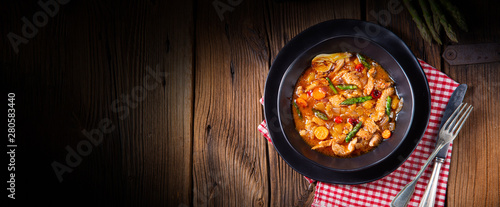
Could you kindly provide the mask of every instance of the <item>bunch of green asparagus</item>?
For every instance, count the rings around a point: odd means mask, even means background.
[[[425,22],[423,22],[418,12],[412,4],[411,0],[403,0],[406,7],[411,15],[413,20],[416,24],[418,28],[423,39],[430,43],[431,43],[433,38],[439,45],[443,44],[439,38],[440,31],[442,26],[446,34],[450,40],[454,42],[458,42],[455,32],[454,32],[451,24],[447,20],[445,15],[441,10],[440,6],[443,6],[461,29],[467,32],[468,30],[467,25],[463,16],[460,12],[457,7],[448,0],[439,0],[440,4],[437,3],[438,0],[418,0]],[[430,10],[428,9],[430,4]]]

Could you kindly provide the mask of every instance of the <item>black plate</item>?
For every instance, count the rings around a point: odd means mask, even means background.
[[[402,40],[388,30],[378,25],[358,20],[332,20],[312,26],[295,37],[280,51],[272,65],[266,82],[264,98],[264,111],[270,135],[274,145],[279,154],[293,169],[310,178],[324,182],[343,184],[355,184],[364,183],[379,179],[387,175],[396,169],[406,160],[417,145],[424,133],[430,116],[430,96],[429,89],[425,75],[416,58]],[[296,81],[301,74],[309,65],[313,57],[320,53],[332,53],[341,51],[360,52],[372,58],[383,66],[395,81],[398,94],[406,100],[403,110],[399,115],[396,130],[391,138],[383,143],[370,153],[353,158],[334,158],[323,155],[313,150],[302,140],[296,131],[291,113],[291,98]]]

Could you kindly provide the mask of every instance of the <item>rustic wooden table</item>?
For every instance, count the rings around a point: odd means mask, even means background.
[[[381,24],[402,38],[416,55],[444,72],[457,81],[470,86],[464,101],[473,104],[475,110],[454,144],[447,196],[447,206],[500,206],[499,158],[500,154],[500,62],[450,67],[441,56],[445,46],[425,43],[400,0],[370,1],[294,1],[290,2],[230,0],[178,1],[59,1],[51,6],[38,5],[37,1],[2,2],[0,8],[1,36],[0,64],[5,92],[0,95],[6,99],[8,92],[16,92],[17,132],[17,198],[56,205],[94,204],[120,206],[305,206],[311,204],[315,188],[284,162],[257,130],[257,126],[264,118],[259,99],[264,94],[264,86],[270,66],[280,49],[299,32],[319,22],[334,19],[360,19]],[[459,44],[500,42],[499,1],[462,1],[455,3],[462,9],[470,28],[469,33],[458,32]],[[17,36],[13,45],[9,40],[10,31]],[[443,31],[440,39],[446,39]],[[445,40],[444,45],[453,44]]]

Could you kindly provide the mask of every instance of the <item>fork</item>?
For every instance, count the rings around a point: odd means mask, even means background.
[[[411,198],[416,186],[417,181],[434,158],[436,155],[445,145],[450,143],[454,140],[464,124],[473,108],[472,106],[465,103],[461,103],[445,123],[439,132],[439,138],[436,147],[427,160],[424,165],[411,182],[409,183],[395,196],[390,204],[391,207],[395,207],[406,206]]]

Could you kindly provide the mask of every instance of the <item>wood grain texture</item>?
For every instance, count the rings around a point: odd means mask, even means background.
[[[244,1],[240,4],[223,2],[232,9],[223,13],[224,20],[221,21],[211,1],[199,1],[197,5],[196,30],[196,42],[195,97],[193,162],[193,205],[198,206],[267,206],[269,201],[268,178],[268,171],[266,141],[255,127],[263,120],[259,100],[268,68],[267,40],[265,34],[263,1]]]
[[[176,2],[145,2],[122,1],[118,3],[96,1],[72,2],[60,6],[55,17],[49,18],[46,26],[39,28],[38,33],[26,44],[20,45],[18,54],[14,53],[9,42],[2,38],[2,65],[7,65],[9,70],[2,73],[16,81],[8,81],[6,85],[12,85],[20,98],[21,119],[20,129],[27,130],[26,135],[19,139],[24,152],[20,159],[33,164],[21,169],[20,173],[37,172],[21,182],[20,194],[44,203],[50,203],[56,206],[72,204],[77,200],[81,204],[117,205],[122,206],[191,204],[191,167],[193,83],[193,6],[190,1]],[[65,163],[66,147],[77,149],[79,143],[86,139],[81,130],[91,131],[99,128],[100,122],[109,118],[114,128],[110,133],[104,134],[102,144],[92,147],[91,151],[72,172],[63,175],[63,182],[59,183],[51,167],[53,161]],[[24,16],[30,18],[42,9],[35,2],[9,5],[12,10],[8,19],[9,25],[2,30],[2,36],[11,31],[21,35],[22,23],[20,19]],[[158,74],[153,77],[148,70],[148,66]],[[53,196],[41,192],[51,192]]]
[[[447,199],[448,206],[500,206],[500,166],[498,160],[500,153],[498,149],[500,142],[498,134],[500,133],[500,107],[498,103],[500,99],[500,63],[495,63],[455,66],[451,66],[444,62],[444,71],[457,81],[468,85],[468,90],[464,101],[474,106],[474,110],[459,135],[454,142]],[[458,38],[461,44],[500,42],[500,23],[495,19],[500,19],[500,14],[495,10],[500,6],[498,2],[488,4],[481,2],[460,1],[456,3],[460,8],[466,8],[465,16],[469,27],[469,32],[458,32]]]
[[[38,183],[31,188],[25,188],[26,195],[32,195],[31,199],[36,199],[41,202],[62,205],[72,200],[80,200],[91,203],[97,200],[108,203],[124,194],[124,186],[120,175],[122,170],[121,162],[113,162],[120,159],[120,151],[108,148],[119,139],[116,135],[106,135],[102,147],[92,148],[92,154],[84,158],[78,166],[74,167],[72,172],[63,175],[64,182],[59,183],[51,167],[53,161],[64,163],[67,152],[65,146],[76,150],[77,143],[85,139],[80,130],[97,128],[98,122],[106,116],[100,109],[107,109],[112,99],[110,91],[101,89],[111,86],[112,79],[108,68],[103,69],[108,60],[101,47],[95,47],[102,42],[95,41],[98,36],[93,32],[104,25],[95,23],[90,29],[91,19],[77,17],[86,16],[85,10],[75,10],[76,6],[93,11],[96,5],[88,4],[69,5],[60,10],[57,17],[51,18],[45,27],[39,29],[37,34],[26,44],[20,45],[19,54],[14,53],[9,43],[4,46],[8,58],[1,60],[10,67],[8,71],[1,71],[12,74],[12,78],[6,85],[13,84],[21,102],[19,106],[21,112],[19,128],[24,135],[19,140],[22,150],[31,154],[21,154],[20,159],[32,164],[20,169],[20,173],[25,172],[37,172],[25,180],[25,184]],[[29,4],[28,9],[19,6],[19,13],[12,14],[13,18],[20,20],[22,16],[30,17],[41,9]],[[13,21],[13,26],[7,29],[20,35],[22,21]],[[52,191],[56,196],[47,196],[43,191]],[[67,27],[76,23],[80,27]],[[68,12],[74,12],[72,17]],[[98,171],[93,169],[103,169]]]
[[[192,201],[192,146],[193,90],[193,58],[194,30],[193,7],[191,1],[173,2],[156,1],[135,5],[130,5],[139,15],[130,18],[137,18],[138,25],[132,24],[126,27],[137,28],[130,31],[131,37],[128,41],[135,41],[136,46],[131,48],[140,48],[138,52],[139,58],[134,58],[137,64],[129,64],[136,67],[137,75],[132,75],[140,87],[152,84],[151,90],[147,89],[147,95],[144,100],[136,110],[140,125],[124,120],[124,133],[136,132],[129,142],[125,142],[124,159],[129,181],[128,192],[132,199],[130,204],[137,206],[142,205],[170,206],[191,205]],[[148,66],[157,73],[165,72],[165,77],[159,74],[155,76],[146,71]],[[127,90],[134,96],[135,87]],[[129,124],[134,124],[129,127],[125,127]],[[120,45],[126,45],[125,41]],[[133,54],[137,51],[129,51]],[[149,76],[150,80],[145,79]]]
[[[71,1],[59,9],[28,43],[19,45],[19,53],[15,53],[6,36],[10,31],[21,35],[22,17],[32,18],[35,13],[41,10],[36,1],[16,1],[2,2],[0,8],[0,47],[2,90],[13,91],[18,95],[19,139],[19,169],[21,177],[18,182],[19,198],[57,206],[78,205],[136,206],[310,206],[313,201],[315,185],[307,182],[303,176],[289,167],[255,127],[263,120],[262,107],[258,101],[263,94],[266,77],[272,62],[282,47],[301,31],[315,24],[332,19],[360,19],[378,23],[402,38],[416,56],[441,69],[456,81],[470,85],[465,100],[476,107],[454,144],[446,206],[500,206],[500,166],[498,162],[500,125],[500,63],[493,63],[450,67],[441,57],[444,46],[424,42],[405,8],[396,1],[326,1],[233,1],[217,0],[181,1]],[[470,27],[468,33],[458,32],[460,44],[500,42],[499,2],[469,2],[462,0],[455,3],[463,10]],[[59,183],[51,166],[54,161],[65,163],[66,147],[76,148],[87,137],[81,132],[97,129],[102,121],[109,119],[115,129],[103,135],[103,141],[90,152],[72,172],[63,174],[64,181]],[[213,3],[228,10],[222,13],[222,21]],[[441,31],[442,40],[448,39]]]
[[[289,40],[302,31],[309,27],[321,22],[333,19],[361,19],[360,5],[358,1],[290,1],[292,2],[280,3],[271,2],[268,4],[269,10],[268,33],[270,44],[270,53],[273,60],[281,49]],[[309,184],[302,175],[293,170],[277,153],[274,147],[270,146],[269,153],[270,186],[271,194],[270,206],[310,206],[314,197],[313,185]]]

